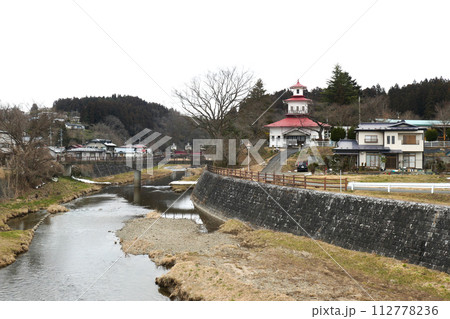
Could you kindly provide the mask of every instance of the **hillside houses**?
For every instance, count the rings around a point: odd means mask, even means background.
[[[356,130],[356,140],[342,140],[338,142],[338,146],[332,150],[333,152],[340,155],[354,157],[358,167],[362,167],[388,169],[424,169],[424,132],[426,128],[413,125],[403,121],[398,121],[394,123],[387,122],[361,123]]]

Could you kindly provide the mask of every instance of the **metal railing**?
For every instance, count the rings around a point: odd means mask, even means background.
[[[334,188],[335,189],[339,189],[347,191],[348,183],[347,178],[339,179],[335,178],[331,178],[324,176],[323,178],[319,177],[300,176],[280,174],[255,172],[241,169],[234,169],[217,167],[208,165],[207,170],[212,173],[224,176],[249,180],[262,183],[266,183],[283,186],[305,188],[320,188],[325,190]]]
[[[435,189],[450,189],[450,183],[387,183],[375,182],[371,183],[367,182],[349,182],[349,186],[351,190],[359,189],[360,190],[366,188],[380,188],[381,191],[384,190],[391,193],[391,189],[397,188],[398,189],[425,190],[429,189],[431,193],[434,193]]]
[[[336,143],[335,142],[330,140],[331,141],[317,141],[316,142],[315,140],[310,143],[314,143],[316,146],[321,147],[334,147]]]
[[[450,141],[425,141],[425,147],[450,147]]]
[[[67,164],[72,163],[97,163],[101,162],[110,163],[123,163],[140,161],[146,163],[150,159],[156,164],[160,161],[167,159],[171,163],[193,163],[195,159],[200,160],[201,164],[207,162],[204,155],[199,156],[195,155],[173,155],[169,157],[165,157],[164,155],[152,155],[142,154],[144,155],[132,156],[125,156],[115,155],[114,157],[108,156],[84,156],[82,157],[74,155],[69,155],[57,156],[56,160]]]

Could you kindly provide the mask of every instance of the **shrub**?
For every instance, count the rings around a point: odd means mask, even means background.
[[[319,166],[318,163],[315,162],[308,165],[308,169],[313,175],[315,172],[317,167]]]
[[[438,137],[438,133],[436,129],[428,129],[425,133],[425,139],[428,141],[436,141]]]
[[[345,138],[346,134],[345,129],[344,129],[341,127],[335,127],[331,130],[330,135],[331,140],[336,142],[340,140]]]
[[[356,139],[356,134],[355,127],[352,126],[348,131],[347,134],[347,138],[350,139]]]

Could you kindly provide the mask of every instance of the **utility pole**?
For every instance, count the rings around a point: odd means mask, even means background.
[[[361,111],[360,100],[360,96],[358,96],[358,102],[359,116],[359,124],[361,124]]]
[[[62,149],[63,145],[63,131],[64,130],[60,129],[60,146]]]
[[[49,135],[50,143],[49,143],[51,147],[52,145],[52,128],[50,125],[50,130]]]

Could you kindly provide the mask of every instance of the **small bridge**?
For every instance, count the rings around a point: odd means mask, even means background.
[[[72,176],[72,165],[99,164],[117,166],[124,166],[128,167],[132,170],[134,170],[134,183],[135,187],[140,187],[141,181],[141,171],[145,169],[152,168],[162,164],[175,164],[197,166],[201,166],[207,164],[211,164],[211,161],[206,160],[205,156],[201,155],[175,155],[168,157],[162,156],[150,156],[146,154],[140,156],[127,157],[123,156],[113,157],[81,157],[68,155],[57,158],[57,161],[61,163],[64,167],[64,176]]]
[[[168,157],[162,156],[164,155],[152,156],[147,155],[128,157],[123,156],[111,157],[79,157],[67,155],[56,158],[61,164],[69,164],[73,165],[80,164],[109,163],[115,165],[123,164],[128,166],[133,165],[133,168],[137,164],[143,168],[147,168],[149,164],[155,166],[160,163],[169,164],[177,164],[204,165],[209,164],[212,162],[207,160],[204,155],[175,155]]]

